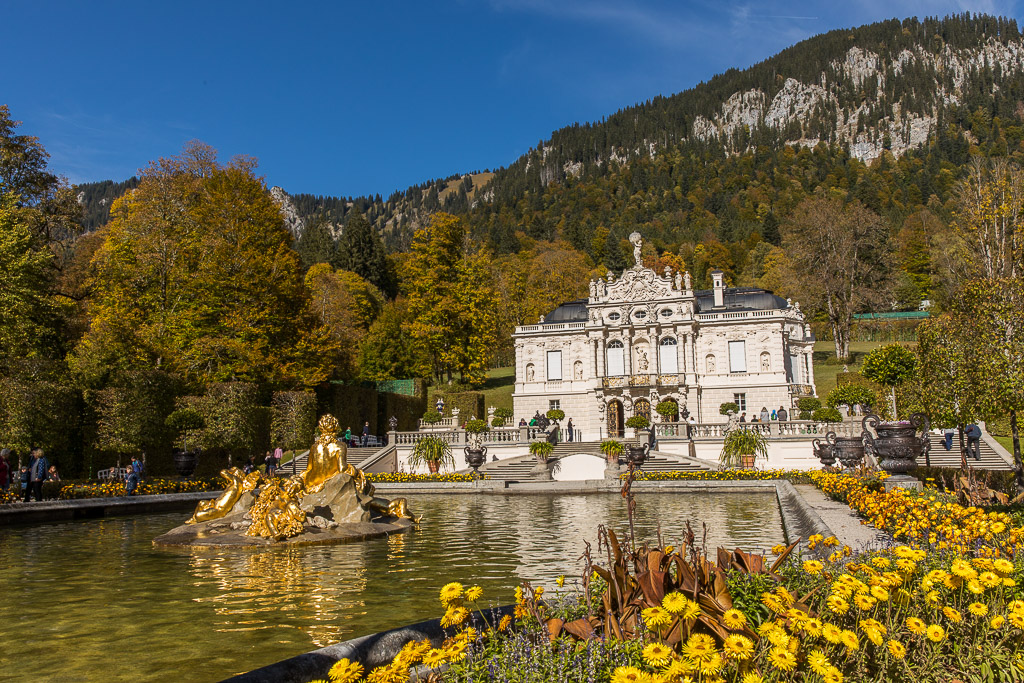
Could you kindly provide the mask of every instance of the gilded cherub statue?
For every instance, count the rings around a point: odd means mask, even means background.
[[[263,488],[251,512],[252,522],[246,532],[247,536],[261,536],[275,540],[294,536],[302,532],[307,514],[299,507],[303,491],[302,482],[297,476],[280,481],[272,481]]]
[[[320,418],[318,425],[318,433],[308,455],[307,468],[300,474],[305,492],[310,493],[317,493],[322,489],[325,482],[345,470],[347,466],[347,447],[337,441],[339,426],[337,419],[328,413]]]
[[[220,475],[226,482],[225,490],[216,499],[200,501],[192,517],[186,521],[190,524],[205,522],[224,517],[231,512],[243,493],[254,490],[259,484],[261,476],[257,470],[246,476],[237,466],[220,471]]]

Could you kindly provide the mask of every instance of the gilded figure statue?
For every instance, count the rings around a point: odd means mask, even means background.
[[[303,485],[300,477],[293,477],[280,481],[272,481],[263,488],[251,512],[252,522],[246,532],[247,536],[261,536],[275,540],[294,536],[302,532],[306,514],[299,506],[303,492]]]
[[[254,490],[259,484],[261,476],[258,470],[246,475],[237,467],[221,470],[220,475],[226,482],[225,490],[216,499],[200,501],[192,517],[186,521],[190,524],[205,522],[224,517],[231,511],[243,493]]]
[[[347,465],[347,449],[345,445],[338,443],[337,438],[339,427],[337,419],[328,414],[320,418],[318,425],[318,433],[309,451],[307,467],[300,475],[305,493],[317,493],[322,489],[325,482],[345,470]]]

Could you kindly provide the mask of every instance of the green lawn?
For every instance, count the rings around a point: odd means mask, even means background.
[[[484,394],[485,404],[485,410],[492,406],[499,408],[506,407],[512,410],[513,406],[512,396],[515,380],[513,367],[495,368],[488,372],[488,378],[482,388],[477,390]],[[428,393],[428,408],[432,409],[436,401],[436,396],[444,387],[431,386]]]

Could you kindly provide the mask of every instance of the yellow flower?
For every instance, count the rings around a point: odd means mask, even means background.
[[[807,573],[812,575],[816,575],[820,574],[823,568],[823,564],[819,561],[815,560],[808,560],[803,563],[803,570]]]
[[[932,590],[925,594],[925,598],[926,602],[932,606],[936,606],[939,604],[940,596],[937,591]]]
[[[333,683],[353,683],[361,678],[365,668],[360,663],[351,661],[347,658],[343,658],[336,662],[329,671],[328,676]]]
[[[791,671],[795,668],[797,661],[795,656],[786,649],[776,647],[771,649],[769,653],[769,660],[773,667],[782,671]]]
[[[753,651],[753,642],[748,638],[739,634],[731,634],[724,639],[723,649],[730,658],[741,660],[749,659],[752,655]]]
[[[857,635],[852,631],[844,629],[841,633],[840,641],[849,651],[854,651],[859,649],[859,641]]]
[[[780,613],[784,612],[786,608],[782,601],[773,593],[767,592],[762,594],[762,603],[772,611],[776,613]]]
[[[644,682],[649,680],[649,676],[637,668],[629,666],[620,666],[615,669],[611,678],[611,683],[625,683]]]
[[[854,602],[859,609],[866,611],[873,609],[876,603],[876,599],[866,594],[858,594],[854,596]]]
[[[987,615],[989,609],[987,604],[977,602],[973,602],[968,606],[968,610],[973,616],[980,617]]]
[[[939,625],[931,625],[927,627],[926,632],[928,639],[936,643],[941,642],[945,637],[945,630]]]
[[[871,563],[876,567],[883,569],[890,567],[890,559],[883,557],[875,557],[871,559]]]
[[[960,612],[953,608],[946,606],[941,609],[943,613],[952,623],[960,623],[962,620],[962,616]]]
[[[995,572],[990,571],[986,571],[981,573],[978,579],[982,585],[988,588],[994,588],[1002,584],[1002,578],[998,576]]]
[[[1020,629],[1024,629],[1024,613],[1020,612],[1011,612],[1008,617],[1011,624],[1015,627]]]
[[[508,628],[512,621],[511,615],[506,614],[500,619],[498,626],[498,631],[503,632]]]
[[[1014,564],[1005,559],[1000,558],[993,561],[993,568],[995,571],[1005,575],[1010,573],[1014,570]]]
[[[808,653],[807,658],[808,666],[815,672],[820,674],[831,665],[826,655],[820,650],[816,649]]]
[[[468,612],[464,607],[458,606],[453,607],[449,607],[441,620],[441,625],[446,628],[460,624],[468,617]]]
[[[771,552],[776,555],[781,555],[786,550],[787,546],[784,544],[777,544],[771,548]]]
[[[839,644],[842,640],[842,630],[833,624],[827,622],[823,624],[822,631],[823,637],[829,642],[833,644]]]
[[[465,599],[469,602],[475,602],[481,597],[483,593],[483,589],[479,586],[473,586],[465,591]]]
[[[896,640],[889,640],[887,644],[887,648],[891,656],[897,659],[903,659],[906,653],[906,649],[903,644]]]
[[[837,614],[845,614],[849,608],[849,603],[843,598],[837,595],[831,595],[826,599],[826,604],[829,610]]]
[[[999,629],[1003,626],[1005,622],[1005,618],[1001,615],[996,615],[990,622],[990,627],[994,629]]]
[[[714,639],[705,634],[695,634],[690,636],[686,643],[682,646],[682,653],[694,663],[699,666],[701,666],[712,662],[717,654]]]
[[[843,678],[842,673],[836,668],[833,666],[827,669],[821,674],[823,679],[824,683],[843,683]]]
[[[664,596],[662,603],[662,607],[673,615],[677,615],[683,611],[689,601],[683,594],[676,592],[672,592]]]
[[[725,661],[719,652],[715,652],[704,661],[698,663],[698,667],[704,681],[708,681],[707,675],[716,673],[724,666]]]
[[[914,556],[913,553],[913,549],[907,546],[900,546],[895,548],[893,552],[899,558],[906,559],[910,559]]]
[[[645,646],[642,652],[643,659],[650,665],[656,667],[662,667],[667,666],[673,657],[673,649],[660,643],[654,642]]]
[[[887,601],[889,597],[888,591],[880,586],[873,586],[870,590],[870,594],[875,598],[880,601]]]
[[[742,678],[741,683],[765,683],[764,678],[760,674],[751,672],[747,674]]]
[[[976,595],[981,595],[984,591],[984,587],[981,582],[977,579],[971,579],[967,581],[967,587],[970,592]]]
[[[565,579],[565,575],[560,575],[556,580],[556,584],[557,584],[559,588],[564,586]]]
[[[660,607],[653,607],[642,610],[642,616],[644,621],[649,631],[669,624],[672,620],[670,613],[666,610]]]
[[[541,596],[544,594],[545,590],[543,586],[537,587],[534,591],[534,601],[540,600]]]
[[[461,661],[465,656],[465,651],[469,645],[463,641],[454,641],[447,646],[444,651],[449,661]]]
[[[957,559],[952,562],[950,570],[953,574],[964,579],[977,578],[977,571],[965,560],[961,559]]]
[[[734,630],[743,628],[746,624],[746,618],[743,613],[736,609],[728,609],[723,616],[723,621],[726,627]]]
[[[446,607],[450,605],[461,597],[463,593],[463,584],[456,582],[452,582],[445,585],[441,590],[439,595],[441,603]]]
[[[693,672],[695,668],[692,662],[682,659],[673,659],[668,666],[663,669],[661,673],[671,681],[675,681]]]

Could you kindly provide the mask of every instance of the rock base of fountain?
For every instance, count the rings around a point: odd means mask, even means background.
[[[258,536],[247,536],[245,532],[251,522],[245,518],[232,521],[220,519],[205,523],[182,525],[154,539],[153,545],[171,547],[250,548],[350,543],[385,537],[410,530],[414,525],[411,520],[394,517],[380,517],[367,522],[341,523],[332,522],[322,517],[308,517],[302,532],[294,536],[276,541]]]

